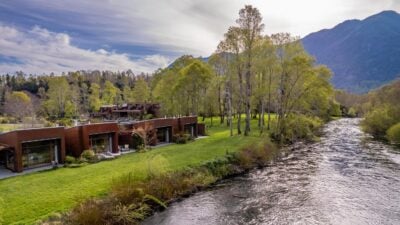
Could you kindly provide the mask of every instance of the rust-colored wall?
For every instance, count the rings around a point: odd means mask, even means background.
[[[83,151],[90,148],[89,136],[91,135],[100,134],[111,133],[113,138],[112,142],[113,142],[112,150],[113,154],[118,152],[118,135],[119,129],[117,123],[98,123],[94,124],[90,124],[78,126],[66,129],[65,134],[66,132],[66,136],[67,148],[68,153],[75,157],[79,157]]]
[[[203,136],[207,134],[206,133],[205,124],[201,123],[198,123],[197,126],[197,131],[198,135],[199,135]]]
[[[65,150],[65,140],[64,127],[56,127],[52,128],[40,128],[36,129],[16,130],[6,133],[0,134],[0,142],[6,144],[10,146],[14,149],[14,156],[15,160],[14,165],[14,172],[23,172],[22,155],[22,142],[33,141],[38,141],[48,139],[60,139],[60,151],[61,155],[60,156],[61,160],[60,163],[64,163],[66,153]]]
[[[161,118],[142,121],[124,124],[119,125],[120,130],[119,137],[119,141],[120,145],[130,144],[131,138],[130,140],[131,133],[128,133],[135,129],[142,128],[146,130],[152,130],[154,134],[157,132],[157,128],[168,127],[172,127],[172,132],[171,137],[180,132],[184,132],[184,126],[188,124],[193,124],[197,127],[197,116],[190,116],[192,117],[169,118]],[[152,145],[158,144],[157,142],[153,142]],[[197,135],[197,129],[196,130],[196,137]]]
[[[67,155],[70,155],[75,157],[79,157],[83,150],[82,137],[82,131],[81,126],[78,126],[66,129],[65,128],[66,147],[66,151]]]

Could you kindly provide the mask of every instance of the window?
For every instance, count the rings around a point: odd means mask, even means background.
[[[195,137],[196,135],[195,128],[196,130],[196,125],[194,124],[187,124],[185,125],[184,126],[184,132],[190,135],[191,137]]]
[[[44,141],[39,141],[22,143],[22,159],[23,167],[26,168],[34,167],[46,164],[50,164],[54,161],[58,162],[59,152],[59,140],[46,140]]]
[[[171,127],[165,127],[161,128],[157,128],[157,138],[158,142],[164,143],[162,142],[166,143],[170,142],[172,133],[171,130],[172,130]]]
[[[98,154],[99,153],[111,152],[112,150],[112,138],[111,134],[99,134],[95,135],[91,135],[90,138],[90,144],[91,148],[94,152]]]

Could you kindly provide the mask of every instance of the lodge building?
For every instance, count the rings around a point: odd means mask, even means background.
[[[84,150],[91,149],[98,154],[119,154],[124,150],[137,148],[137,144],[135,140],[135,132],[141,129],[146,133],[150,140],[149,145],[154,145],[172,142],[174,135],[183,132],[195,137],[199,135],[205,135],[205,129],[204,124],[197,124],[197,116],[191,116],[187,117],[167,118],[160,118],[147,120],[131,121],[122,123],[112,122],[106,122],[80,125],[68,128],[62,127],[40,128],[32,129],[16,130],[0,134],[0,167],[4,167],[15,172],[21,172],[25,170],[38,167],[64,163],[66,155],[79,157]]]

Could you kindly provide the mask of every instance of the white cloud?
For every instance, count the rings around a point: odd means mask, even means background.
[[[61,71],[68,69],[88,69],[92,68],[120,70],[131,67],[134,71],[149,71],[160,66],[167,65],[171,58],[184,54],[192,54],[196,56],[209,56],[216,48],[229,26],[235,25],[239,9],[246,4],[251,4],[258,8],[264,17],[265,33],[289,32],[295,35],[305,36],[309,33],[326,28],[330,28],[348,19],[361,19],[384,10],[400,10],[399,0],[331,0],[327,1],[317,0],[217,0],[145,0],[71,0],[67,1],[59,0],[33,0],[29,1],[19,0],[14,0],[0,5],[33,19],[63,30],[73,31],[72,36],[62,33],[55,33],[39,27],[35,27],[31,30],[26,32],[18,31],[11,27],[2,27],[0,39],[1,55],[16,57],[23,62],[20,69],[29,69],[34,72]],[[118,52],[128,52],[142,59],[132,61],[126,54],[118,54],[107,49],[113,49],[113,45],[138,47],[155,52],[153,56],[144,56],[120,48]],[[95,43],[99,46],[97,50],[86,50],[76,47],[77,39],[82,43],[96,39]],[[0,72],[17,69],[19,65],[8,64],[0,64]],[[82,33],[86,34],[83,38]]]
[[[54,12],[58,15],[64,15],[65,26],[92,32],[106,41],[136,45],[155,47],[170,54],[190,54],[208,56],[213,52],[229,26],[234,25],[240,8],[247,4],[252,4],[260,10],[264,18],[265,32],[269,34],[279,32],[289,32],[295,35],[304,36],[312,32],[331,27],[348,19],[361,19],[378,12],[389,9],[400,10],[399,0],[332,0],[328,1],[314,0],[304,0],[300,1],[288,0],[201,0],[144,0],[71,0],[67,1],[55,0],[51,1],[43,0],[34,0],[30,2],[32,9],[39,8]],[[50,20],[55,18],[44,18]]]
[[[58,73],[86,69],[110,70],[114,71],[131,69],[135,72],[151,72],[160,67],[164,67],[168,64],[170,60],[164,56],[158,55],[147,56],[142,59],[136,60],[131,60],[127,54],[120,54],[113,52],[109,52],[103,49],[99,49],[95,51],[78,48],[70,43],[70,37],[68,34],[51,32],[46,29],[36,26],[27,31],[22,31],[12,27],[0,24],[0,56],[17,59],[18,63],[12,62],[6,62],[0,63],[0,73],[10,73],[21,70],[27,73],[41,74],[53,72]]]

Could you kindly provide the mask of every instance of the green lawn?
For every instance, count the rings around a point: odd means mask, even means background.
[[[110,187],[112,180],[126,173],[132,172],[139,179],[143,179],[150,172],[156,172],[160,170],[178,170],[190,166],[195,166],[201,164],[205,161],[213,159],[225,155],[227,151],[233,152],[250,143],[260,140],[259,132],[256,128],[256,120],[252,120],[253,130],[252,135],[248,137],[239,136],[229,137],[229,131],[225,125],[219,125],[219,120],[214,118],[214,126],[207,130],[211,137],[197,140],[191,143],[184,145],[171,145],[154,149],[145,153],[135,153],[122,156],[117,159],[110,161],[106,161],[79,168],[63,168],[55,170],[36,173],[0,180],[0,211],[0,215],[3,219],[5,224],[30,224],[42,218],[45,218],[55,212],[60,212],[69,210],[80,200],[93,196],[101,196],[106,194]],[[209,124],[209,120],[205,120],[206,124]]]

